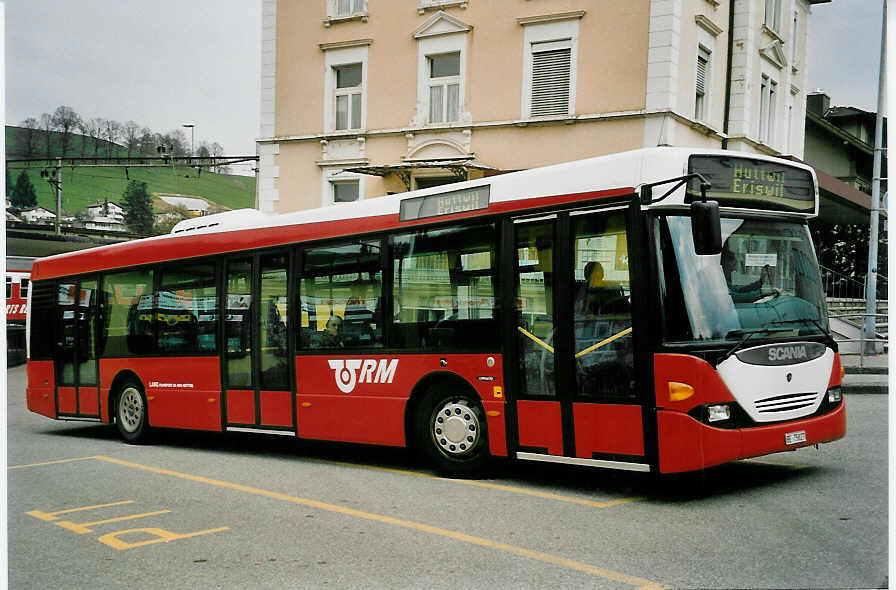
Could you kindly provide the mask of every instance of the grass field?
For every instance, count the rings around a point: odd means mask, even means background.
[[[120,202],[129,180],[146,181],[148,190],[153,197],[161,194],[174,194],[202,198],[221,209],[254,207],[255,177],[211,173],[207,168],[199,174],[195,168],[173,167],[141,168],[70,166],[62,168],[62,207],[64,214],[75,215],[90,205],[107,199],[111,202]],[[9,182],[14,185],[24,166],[35,189],[39,206],[55,211],[55,188],[39,175],[46,161],[30,164],[13,162],[7,164],[9,171]],[[6,127],[7,159],[23,158],[24,129],[16,127]],[[83,136],[74,135],[67,153],[68,157],[81,157]],[[106,157],[109,144],[101,142],[99,153],[93,154],[93,141],[86,137],[88,148],[83,155]],[[112,143],[112,157],[127,157],[126,149]],[[57,133],[51,139],[51,155],[62,151]],[[45,151],[32,157],[44,157]],[[154,197],[154,203],[158,209],[159,200]],[[46,168],[53,175],[53,168]]]
[[[205,170],[198,177],[195,169],[175,168],[128,168],[127,172],[121,168],[105,168],[71,167],[62,169],[62,209],[65,214],[74,215],[82,211],[88,206],[106,199],[116,203],[120,203],[129,180],[146,181],[148,190],[153,197],[159,194],[175,194],[202,198],[225,209],[249,208],[254,207],[255,177],[215,174]],[[35,189],[39,206],[55,211],[55,187],[40,176],[41,167],[26,170]],[[22,170],[10,168],[11,183],[15,183]]]

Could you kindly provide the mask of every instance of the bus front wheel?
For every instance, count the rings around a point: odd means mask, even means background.
[[[418,421],[418,445],[428,460],[442,474],[455,477],[474,477],[480,475],[484,469],[489,458],[487,433],[485,416],[480,403],[473,396],[458,390],[458,386],[453,384],[442,384],[430,390],[419,406]]]
[[[148,439],[149,431],[147,405],[145,396],[142,389],[138,383],[131,381],[126,381],[120,388],[116,404],[116,425],[120,435],[124,441],[130,444],[138,444],[144,442]]]

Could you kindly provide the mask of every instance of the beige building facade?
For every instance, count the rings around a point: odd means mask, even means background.
[[[263,0],[262,103],[256,207],[264,212],[287,212],[421,188],[443,183],[657,145],[722,147],[760,153],[802,156],[806,69],[806,42],[812,1],[802,0],[452,0]]]

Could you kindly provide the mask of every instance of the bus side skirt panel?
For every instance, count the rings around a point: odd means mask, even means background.
[[[55,377],[53,360],[45,361],[28,361],[27,369],[28,384],[26,388],[26,399],[28,410],[54,419],[57,417],[55,395]]]
[[[217,431],[222,430],[221,419],[221,390],[219,362],[217,357],[190,357],[189,364],[170,357],[101,359],[100,364],[102,407],[107,409],[109,396],[113,394],[110,390],[115,377],[123,370],[133,371],[141,381],[147,401],[150,426]]]

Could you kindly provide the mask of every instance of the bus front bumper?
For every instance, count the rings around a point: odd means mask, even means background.
[[[833,441],[842,438],[846,432],[845,402],[841,402],[839,406],[826,414],[780,423],[737,429],[725,429],[715,428],[702,423],[687,414],[677,411],[663,410],[657,411],[658,429],[659,473],[677,473],[698,470],[731,461],[765,455]]]

